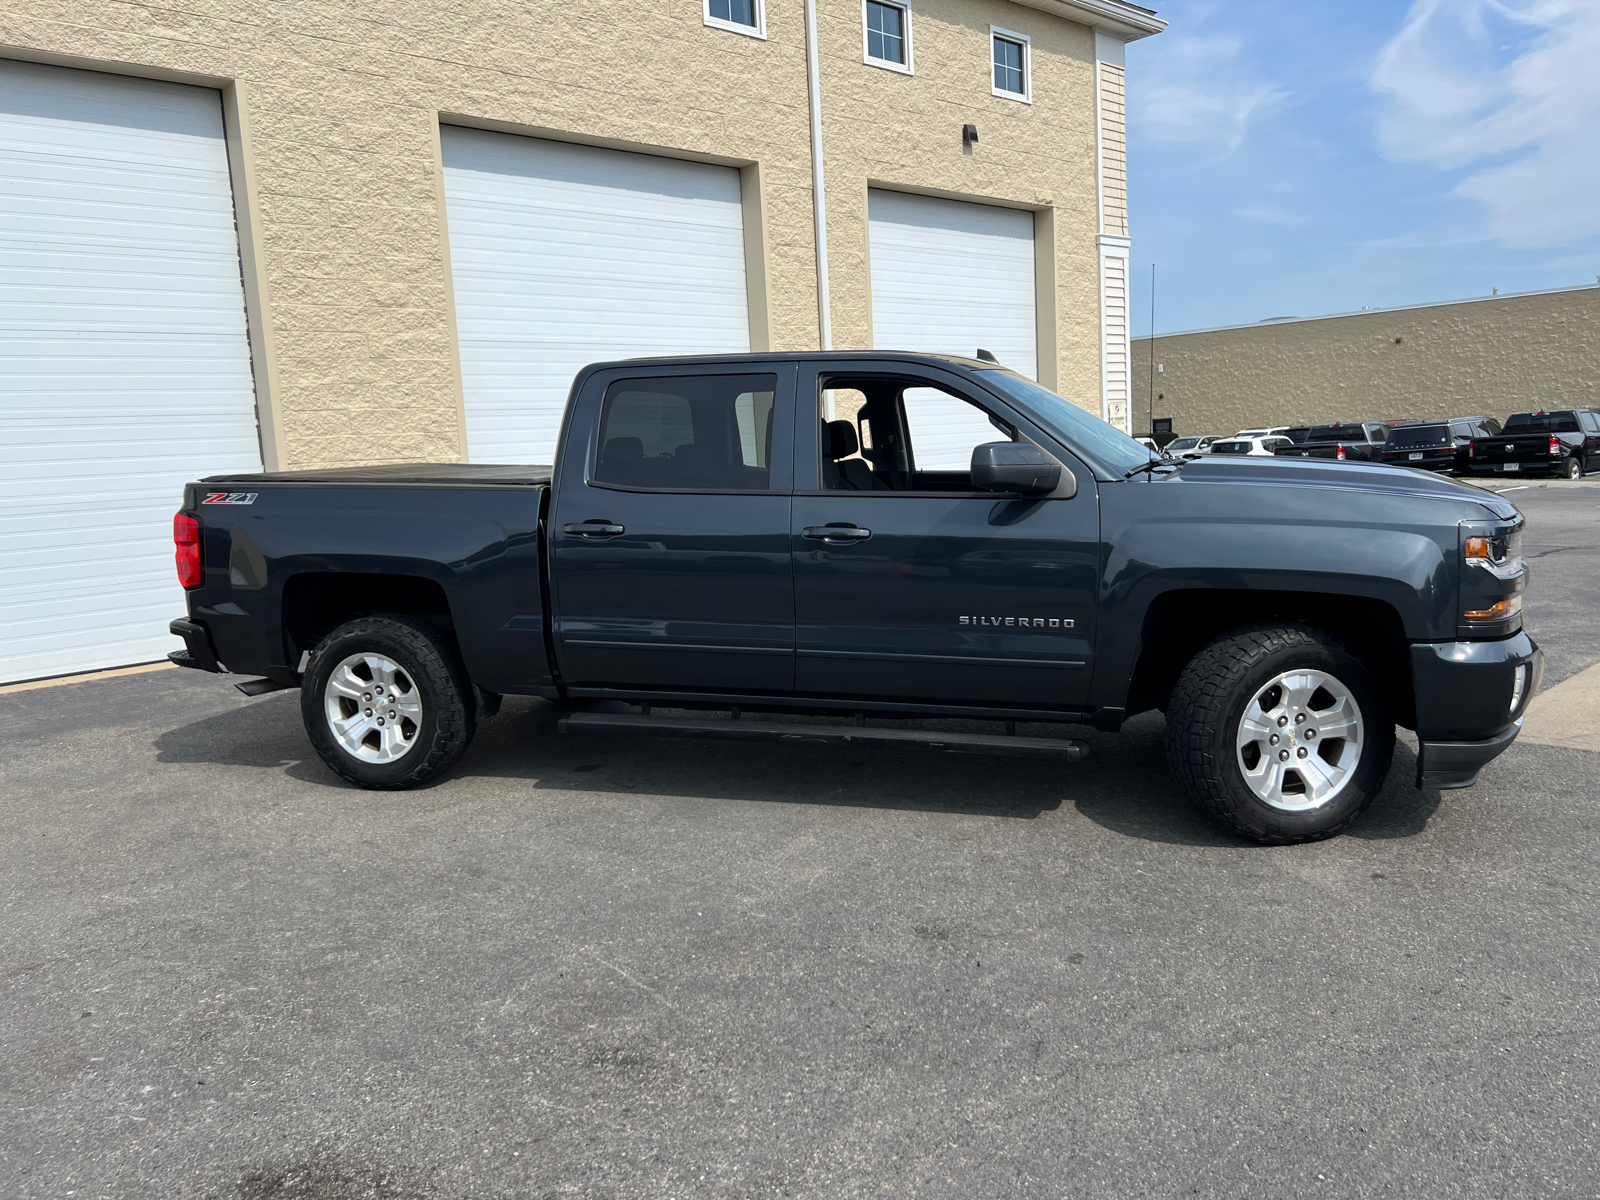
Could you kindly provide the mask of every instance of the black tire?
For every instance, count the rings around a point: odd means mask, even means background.
[[[453,643],[441,631],[413,617],[371,616],[348,622],[327,635],[312,652],[302,683],[302,717],[311,742],[324,762],[338,775],[363,788],[390,790],[413,788],[433,780],[457,762],[476,733],[472,685]],[[387,762],[367,761],[348,750],[334,733],[328,713],[330,683],[337,668],[352,656],[364,653],[379,655],[398,666],[406,683],[415,688],[422,712],[405,739],[411,746]]]
[[[1242,836],[1263,844],[1286,844],[1316,840],[1338,834],[1355,820],[1384,784],[1394,751],[1394,725],[1381,691],[1371,672],[1337,637],[1324,630],[1302,625],[1264,624],[1236,630],[1210,643],[1189,662],[1173,691],[1167,714],[1166,749],[1170,770],[1186,794],[1209,815]],[[1248,785],[1237,740],[1247,705],[1280,674],[1311,669],[1333,677],[1359,705],[1362,727],[1358,760],[1340,789],[1317,807],[1290,812],[1266,802]]]
[[[1563,465],[1563,475],[1569,480],[1581,480],[1585,473],[1585,467],[1581,456],[1573,455]]]

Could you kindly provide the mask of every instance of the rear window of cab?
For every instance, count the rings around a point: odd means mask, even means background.
[[[1512,414],[1507,420],[1503,428],[1504,434],[1523,433],[1546,433],[1581,432],[1575,412],[1568,411],[1558,411],[1546,413],[1524,413]]]
[[[1391,434],[1390,443],[1396,447],[1438,447],[1451,445],[1450,425],[1442,423],[1422,426],[1396,428]]]

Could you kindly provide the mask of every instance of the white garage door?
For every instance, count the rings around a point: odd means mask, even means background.
[[[732,168],[447,126],[442,131],[449,230],[470,459],[475,462],[550,463],[572,376],[590,362],[645,355],[744,352],[750,348],[739,173]]]
[[[973,356],[980,347],[1017,372],[1037,379],[1034,237],[1033,214],[1020,210],[878,190],[868,192],[874,347]],[[931,389],[911,389],[905,397],[919,469],[965,469],[973,445],[998,436],[982,415],[965,403]]]
[[[172,563],[171,525],[184,482],[217,471],[259,470],[261,465],[237,241],[219,94],[206,89],[0,60],[0,456],[0,683],[158,659],[177,646],[165,626],[185,608]]]
[[[1037,379],[1037,357],[1033,213],[1026,211],[877,190],[869,192],[873,335],[875,348],[973,356],[980,347],[992,352],[1003,366]]]

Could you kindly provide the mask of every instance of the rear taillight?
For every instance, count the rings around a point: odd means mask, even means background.
[[[175,562],[180,583],[186,589],[198,588],[203,582],[200,541],[200,528],[197,520],[184,514],[180,513],[175,515],[173,523],[173,538],[175,545]]]
[[[1337,446],[1336,453],[1336,459],[1339,461],[1346,461],[1347,457],[1345,448],[1342,444]]]
[[[1473,443],[1469,443],[1469,459],[1475,459],[1476,455],[1476,446],[1474,441]]]
[[[1549,454],[1552,456],[1558,456],[1562,454],[1563,448],[1561,441],[1556,435],[1549,436]]]

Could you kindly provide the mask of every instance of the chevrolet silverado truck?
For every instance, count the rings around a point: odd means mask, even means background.
[[[1277,449],[1275,453],[1282,457],[1319,458],[1340,461],[1379,462],[1388,441],[1389,426],[1380,422],[1361,422],[1357,423],[1338,423],[1311,427],[1305,439]]]
[[[245,694],[297,687],[309,741],[334,772],[362,788],[413,788],[453,767],[505,694],[542,697],[566,707],[562,732],[903,745],[1074,761],[1086,748],[1074,725],[1115,732],[1134,713],[1164,711],[1169,768],[1192,800],[1243,836],[1272,844],[1323,838],[1354,821],[1389,774],[1397,724],[1417,732],[1417,786],[1466,787],[1514,738],[1541,677],[1542,654],[1522,628],[1521,515],[1503,497],[1424,473],[1318,460],[1156,460],[1130,437],[1025,377],[983,361],[883,351],[642,360],[591,365],[575,378],[551,466],[420,464],[216,476],[188,485],[175,525],[176,560],[189,605],[174,662],[200,670],[251,675]],[[949,717],[980,721],[979,732],[947,732]]]
[[[1590,409],[1528,412],[1511,414],[1499,434],[1474,437],[1470,443],[1467,464],[1469,474],[1549,474],[1576,480],[1592,469],[1600,468],[1600,418]]]

